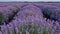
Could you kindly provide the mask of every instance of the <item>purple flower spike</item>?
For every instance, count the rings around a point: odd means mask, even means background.
[[[1,30],[0,33],[1,34],[2,34]]]

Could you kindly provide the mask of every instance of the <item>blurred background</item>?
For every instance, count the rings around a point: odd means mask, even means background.
[[[29,2],[42,2],[40,1],[45,2],[60,2],[60,0],[0,0],[0,2],[20,2],[18,1],[22,2],[26,2],[24,1]]]

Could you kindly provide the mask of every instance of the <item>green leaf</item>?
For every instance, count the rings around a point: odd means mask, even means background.
[[[22,34],[26,34],[26,31],[22,31]]]
[[[38,29],[39,28],[35,27],[34,28],[33,34],[38,34]]]
[[[49,27],[48,32],[50,34],[52,33],[52,31]]]
[[[34,31],[30,31],[30,34],[38,34],[38,29],[35,25],[34,27]]]
[[[26,34],[26,32],[24,26],[22,26],[22,34]]]
[[[42,34],[48,34],[48,33],[45,28],[44,28],[42,32]]]
[[[4,16],[2,15],[0,15],[0,24],[4,18]]]

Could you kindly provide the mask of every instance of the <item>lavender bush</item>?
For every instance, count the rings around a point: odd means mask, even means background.
[[[56,20],[54,21],[59,21],[60,20],[59,16],[60,16],[59,12],[60,13],[59,7],[54,6],[50,5],[39,5],[41,6],[36,6],[38,7],[43,11],[41,12],[45,15],[42,16],[47,17],[47,19]]]
[[[4,8],[3,7],[3,12],[6,12],[2,14],[4,15],[3,23],[4,21],[7,25],[9,21],[10,22],[18,11],[20,10],[17,6],[13,7],[14,6],[9,6]]]

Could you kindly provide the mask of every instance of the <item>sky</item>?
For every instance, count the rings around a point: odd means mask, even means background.
[[[27,1],[28,2],[39,2],[44,1],[42,2],[47,2],[51,1],[52,2],[57,2],[55,1],[60,2],[60,0],[0,0],[0,2],[19,2],[17,1],[23,2]]]

